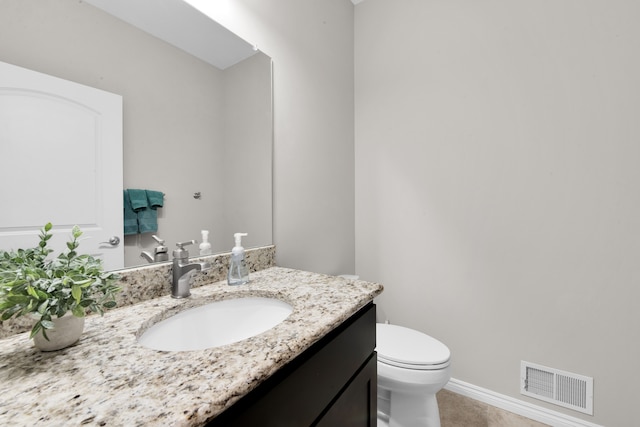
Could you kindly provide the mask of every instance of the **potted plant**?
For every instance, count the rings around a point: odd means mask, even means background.
[[[115,294],[121,289],[114,284],[120,277],[116,274],[103,271],[102,261],[89,255],[78,253],[79,237],[83,234],[78,226],[73,226],[71,239],[67,244],[67,250],[52,259],[47,256],[54,251],[46,246],[52,236],[49,232],[52,228],[51,223],[47,223],[40,231],[38,247],[8,251],[0,250],[0,320],[4,321],[12,317],[17,317],[32,313],[37,318],[31,330],[30,338],[34,339],[36,346],[45,351],[60,349],[75,343],[82,333],[85,315],[89,312],[104,314],[104,309],[116,307]]]

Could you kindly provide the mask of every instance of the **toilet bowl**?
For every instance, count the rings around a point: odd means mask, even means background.
[[[376,324],[378,384],[378,427],[440,427],[440,421],[436,393],[444,387],[450,378],[450,351],[443,343],[421,332],[397,325]]]

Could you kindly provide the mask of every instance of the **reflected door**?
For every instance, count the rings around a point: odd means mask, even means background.
[[[0,62],[0,248],[7,249],[37,246],[39,229],[48,221],[54,225],[50,247],[58,253],[65,249],[73,225],[79,225],[84,233],[78,250],[102,258],[106,270],[123,268],[122,147],[122,97],[114,94],[8,64]]]

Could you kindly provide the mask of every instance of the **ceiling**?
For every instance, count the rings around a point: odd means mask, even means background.
[[[154,0],[153,7],[149,7],[149,0],[83,0],[122,20],[199,58],[220,69],[224,69],[256,53],[254,47],[231,32],[183,0]]]

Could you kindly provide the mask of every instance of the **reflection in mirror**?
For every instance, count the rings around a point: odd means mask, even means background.
[[[243,241],[247,248],[272,244],[271,174],[272,142],[271,59],[260,51],[222,70],[88,3],[71,0],[44,2],[37,0],[3,0],[0,4],[0,60],[121,95],[123,99],[123,188],[151,189],[164,193],[164,206],[158,210],[158,232],[125,236],[125,266],[145,264],[141,251],[152,251],[157,244],[152,234],[164,240],[170,254],[178,241],[201,240],[201,230],[208,230],[213,253],[227,251],[233,246],[233,232],[245,232],[249,234]],[[188,247],[192,256],[198,254],[198,245]],[[175,2],[145,2],[152,7]],[[176,19],[188,28],[190,22]]]

